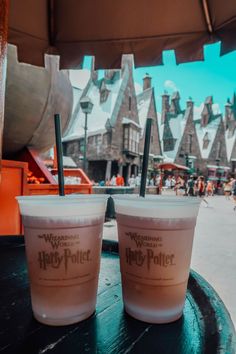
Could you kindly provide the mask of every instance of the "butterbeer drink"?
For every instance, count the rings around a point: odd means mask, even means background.
[[[118,229],[120,260],[124,306],[127,313],[137,319],[151,323],[166,323],[174,321],[181,317],[183,310],[189,273],[194,232],[199,205],[199,201],[195,199],[189,199],[174,197],[149,196],[145,198],[134,196],[114,196]]]
[[[95,196],[59,197],[55,196],[45,197],[18,197],[24,228],[26,251],[30,284],[32,308],[35,318],[40,322],[51,325],[63,325],[78,322],[89,317],[95,311],[102,239],[102,233],[107,196]]]

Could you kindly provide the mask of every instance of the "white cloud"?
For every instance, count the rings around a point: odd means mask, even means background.
[[[214,114],[220,114],[221,112],[220,107],[218,103],[216,103],[212,105],[212,109]]]
[[[76,87],[80,89],[84,89],[90,77],[90,70],[86,69],[82,69],[84,70],[70,70],[70,79],[72,86]]]
[[[175,83],[171,80],[167,80],[164,82],[164,86],[166,89],[170,89],[174,91],[178,91],[178,89]]]

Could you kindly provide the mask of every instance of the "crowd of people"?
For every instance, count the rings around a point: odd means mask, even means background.
[[[202,198],[207,205],[208,203],[205,197],[213,196],[217,192],[219,188],[222,188],[224,194],[226,199],[230,200],[232,196],[234,202],[234,209],[236,212],[236,179],[232,176],[227,179],[224,183],[220,183],[219,180],[216,184],[211,179],[205,180],[204,176],[195,176],[191,175],[187,180],[182,176],[177,177],[169,175],[164,182],[164,188],[170,189],[174,189],[176,195],[194,196],[198,196]]]
[[[169,175],[162,177],[159,175],[154,175],[149,178],[147,178],[146,183],[147,186],[157,186],[157,193],[160,195],[163,190],[169,189],[174,191],[177,196],[198,196],[202,198],[204,202],[208,205],[208,202],[206,197],[210,197],[218,193],[219,190],[222,190],[224,194],[226,199],[230,200],[232,198],[234,201],[234,209],[236,212],[236,180],[232,175],[223,183],[219,181],[215,182],[210,179],[206,180],[204,176],[191,175],[188,177],[180,175],[179,176]],[[98,183],[99,186],[113,186],[111,187],[119,186],[117,187],[125,186],[125,182],[123,176],[116,174],[118,175],[113,175],[111,179],[104,181]],[[136,177],[133,173],[128,180],[128,186],[135,188],[140,187],[141,181],[141,172]]]

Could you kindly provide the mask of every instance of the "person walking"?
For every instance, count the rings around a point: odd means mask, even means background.
[[[194,196],[194,180],[192,175],[191,175],[187,182],[187,195],[190,196]]]
[[[234,203],[234,207],[233,210],[236,211],[236,180],[235,178],[232,182],[232,195]]]
[[[199,176],[198,181],[197,187],[198,189],[198,195],[206,204],[208,207],[208,203],[209,204],[205,198],[205,188],[206,190],[205,180],[203,176]]]
[[[177,179],[175,186],[176,196],[183,195],[184,195],[185,186],[185,182],[183,178],[180,175]]]
[[[231,193],[232,189],[232,182],[229,180],[227,180],[224,184],[223,186],[225,198],[228,200],[230,200]]]
[[[214,185],[212,181],[208,180],[207,182],[206,189],[206,195],[207,197],[212,196],[213,196],[214,192]]]

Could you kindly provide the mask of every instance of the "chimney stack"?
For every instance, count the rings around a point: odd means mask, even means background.
[[[152,80],[151,76],[147,73],[146,73],[143,79],[143,91],[147,90],[147,89],[151,88],[151,80]]]
[[[169,113],[170,106],[169,103],[169,97],[170,97],[168,93],[166,92],[168,91],[164,91],[164,94],[162,96],[162,105],[161,122],[162,124],[165,123],[167,113]]]
[[[201,126],[203,127],[207,126],[210,122],[213,115],[212,107],[213,101],[213,97],[211,96],[207,96],[204,103],[204,107],[203,110],[201,114]]]
[[[228,124],[230,120],[232,112],[232,105],[229,98],[228,97],[227,102],[225,105],[225,121],[226,129],[228,128]]]
[[[187,108],[190,108],[193,113],[194,102],[193,102],[191,97],[190,96],[186,103]]]
[[[172,94],[171,101],[170,112],[176,115],[180,114],[181,113],[180,102],[179,104],[180,98],[180,96],[178,91],[177,91]]]

